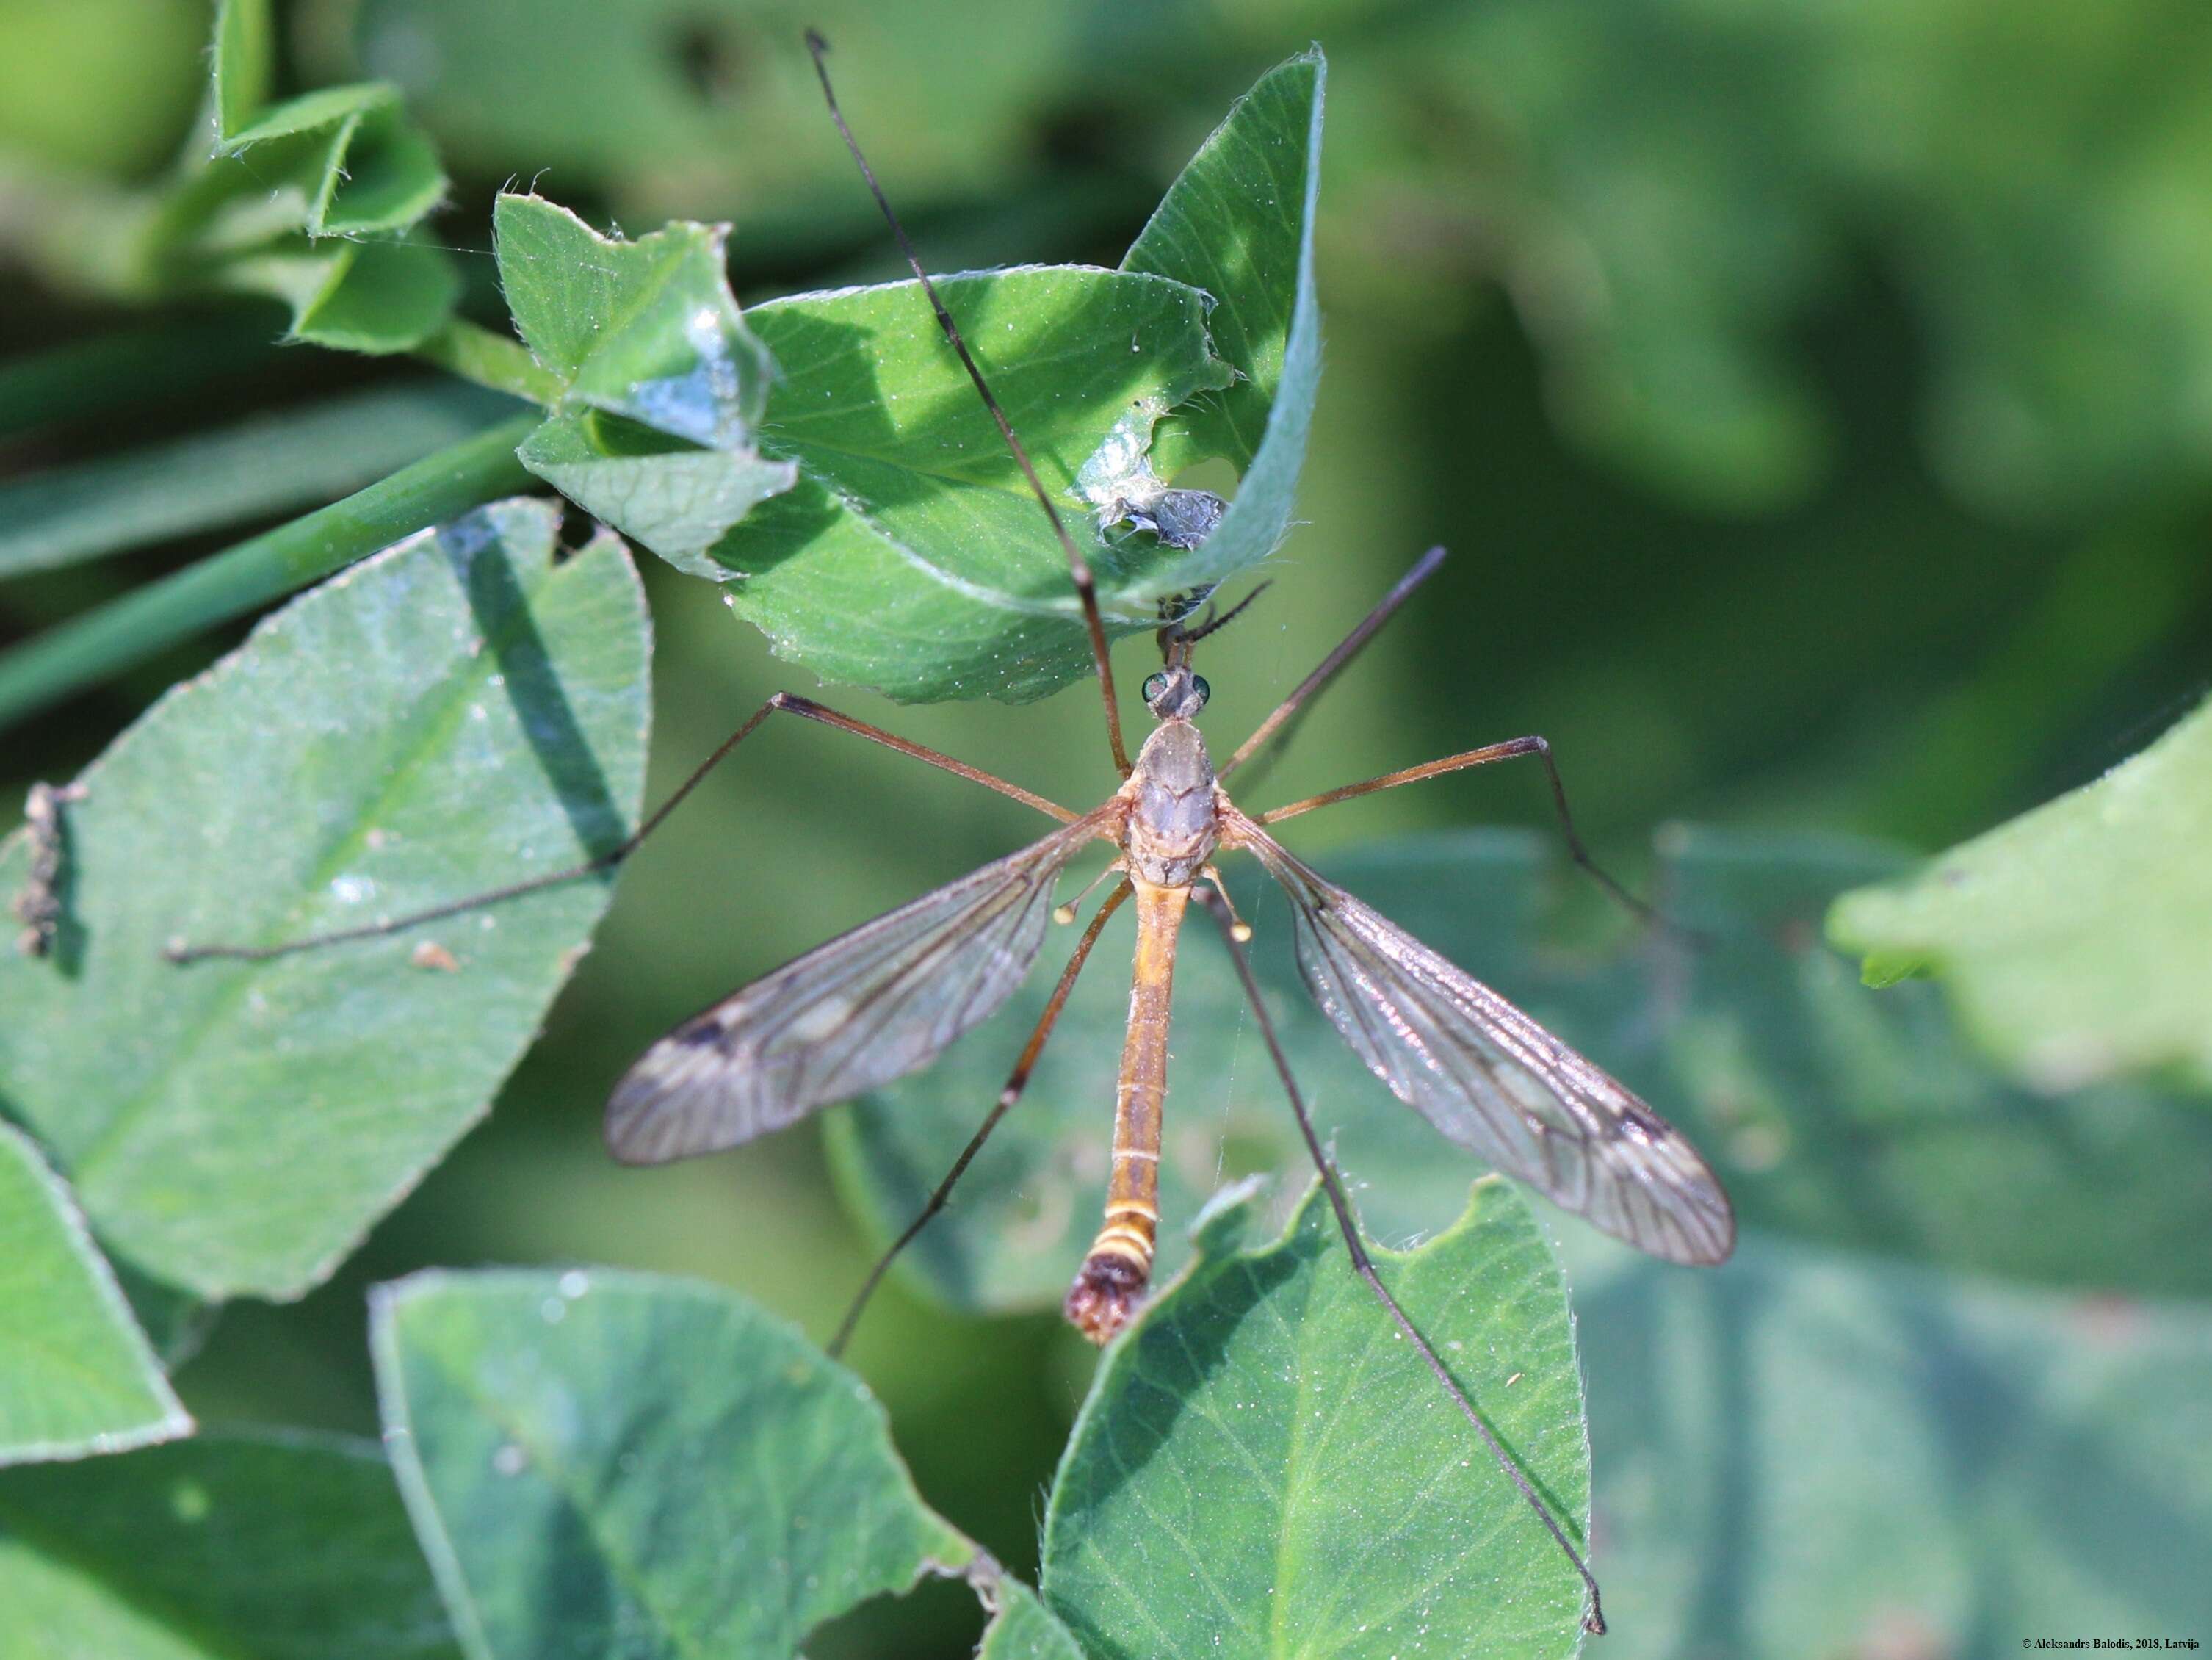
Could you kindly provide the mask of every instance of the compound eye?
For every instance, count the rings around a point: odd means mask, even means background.
[[[1202,676],[1193,675],[1192,682],[1198,708],[1202,708],[1210,698],[1210,685]]]
[[[1153,702],[1165,691],[1168,683],[1168,677],[1164,671],[1153,672],[1143,684],[1141,696],[1147,704]]]

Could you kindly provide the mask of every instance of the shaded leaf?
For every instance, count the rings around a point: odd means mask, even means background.
[[[331,275],[312,290],[288,295],[279,285],[269,290],[295,304],[294,337],[315,344],[373,354],[408,350],[425,340],[447,320],[460,294],[459,280],[440,249],[416,239],[351,244],[349,253],[333,256]],[[256,262],[242,262],[237,287],[253,286],[246,273]]]
[[[1889,980],[1907,970],[1931,973],[1943,982],[1968,1031],[2013,1073],[2039,1089],[2062,1090],[2123,1075],[2171,1072],[2198,1085],[2212,1085],[2212,864],[2199,854],[2212,845],[2212,706],[2205,706],[2107,775],[1945,854],[1907,880],[1843,895],[1829,915],[1829,936],[1842,948],[1867,953],[1869,978]]]
[[[1626,956],[1566,952],[1544,926],[1540,902],[1567,879],[1540,839],[1516,832],[1472,832],[1384,843],[1322,861],[1324,873],[1542,1020],[1681,1127],[1723,1176],[1746,1228],[2049,1283],[2174,1294],[2212,1292],[2212,1262],[2172,1243],[2193,1235],[2212,1177],[2212,1124],[2199,1106],[2142,1086],[2118,1085],[2054,1098],[2007,1085],[1977,1061],[1927,985],[1873,993],[1818,934],[1833,895],[1903,868],[1899,854],[1864,842],[1681,831],[1664,842],[1658,890],[1668,913],[1703,939],[1695,950],[1632,941]],[[1101,942],[1018,1107],[963,1177],[957,1198],[907,1253],[908,1271],[959,1307],[1006,1310],[1056,1305],[1098,1223],[1127,999],[1127,927],[1118,918]],[[1378,1234],[1395,1238],[1443,1225],[1476,1165],[1387,1093],[1314,1008],[1291,961],[1286,909],[1266,885],[1237,885],[1238,903],[1258,931],[1253,950],[1295,1066]],[[1304,1153],[1212,930],[1190,928],[1179,964],[1160,1186],[1164,1216],[1188,1216],[1225,1175],[1304,1169]],[[989,1109],[1050,985],[1042,971],[994,1018],[921,1073],[830,1119],[829,1140],[842,1189],[877,1237],[903,1228]],[[1163,1231],[1163,1261],[1172,1266],[1183,1248],[1173,1226]]]
[[[1045,1522],[1042,1591],[1095,1660],[1221,1656],[1568,1655],[1580,1645],[1582,1581],[1351,1266],[1325,1198],[1315,1189],[1279,1242],[1252,1250],[1237,1248],[1252,1215],[1248,1194],[1213,1207],[1198,1225],[1198,1258],[1109,1351],[1056,1476]],[[1571,1536],[1584,1535],[1589,1468],[1571,1316],[1557,1261],[1526,1207],[1501,1180],[1480,1184],[1464,1218],[1416,1251],[1377,1254],[1378,1271],[1558,1510]]]
[[[472,387],[436,383],[371,389],[112,456],[50,470],[0,486],[0,578],[76,562],[172,538],[324,503],[368,484],[397,469],[513,412],[513,402]]]
[[[65,1189],[26,1136],[0,1121],[0,1464],[113,1452],[190,1433],[193,1425],[170,1389],[152,1350]]]
[[[2212,1625],[2212,1583],[2200,1570],[2212,1549],[2212,1316],[2203,1306],[2024,1291],[1753,1237],[1727,1268],[1708,1274],[1646,1262],[1579,1229],[1568,1240],[1588,1390],[1609,1656],[1671,1660],[1689,1651],[1749,1655],[1793,1652],[1810,1629],[1836,1654],[2015,1652],[2029,1637],[2192,1633]]]
[[[708,552],[760,502],[790,488],[794,476],[789,464],[764,459],[750,450],[739,453],[700,448],[615,417],[586,411],[553,416],[531,434],[516,453],[524,465],[595,517],[619,529],[685,573],[721,581],[730,575]]]
[[[178,1444],[70,1467],[29,1467],[0,1474],[0,1596],[8,1655],[125,1660],[452,1660],[459,1653],[384,1459],[372,1443],[296,1435],[215,1434]]]
[[[468,1651],[478,1659],[720,1655],[732,1660],[787,1660],[814,1626],[874,1595],[903,1589],[928,1572],[958,1572],[974,1548],[923,1505],[891,1446],[884,1414],[860,1380],[817,1352],[794,1329],[733,1295],[702,1284],[612,1271],[516,1272],[424,1273],[377,1291],[371,1335],[387,1434],[414,1517]]]
[[[319,1279],[481,1113],[535,1031],[608,899],[604,883],[576,883],[410,933],[254,963],[161,961],[167,942],[268,944],[414,910],[578,861],[620,841],[639,800],[647,714],[646,613],[625,550],[610,536],[556,560],[557,508],[529,500],[495,505],[357,565],[264,621],[240,650],[164,698],[83,775],[85,798],[67,810],[62,927],[52,958],[0,959],[0,1098],[50,1146],[102,1237],[152,1274],[204,1295],[293,1296]],[[27,858],[20,837],[0,854],[0,891],[22,882]]]

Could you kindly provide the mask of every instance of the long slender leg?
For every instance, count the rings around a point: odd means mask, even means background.
[[[264,960],[331,945],[399,933],[428,922],[478,909],[616,867],[627,860],[714,769],[773,713],[791,714],[858,735],[994,790],[1068,824],[1079,816],[1026,790],[945,755],[842,714],[798,695],[778,691],[728,738],[624,841],[607,852],[580,864],[401,916],[346,929],[264,946],[172,944],[161,952],[167,961],[181,964],[212,958]]]
[[[1199,897],[1218,924],[1265,1044],[1285,1088],[1307,1149],[1328,1199],[1356,1271],[1413,1347],[1584,1582],[1591,1598],[1584,1629],[1595,1635],[1606,1632],[1598,1584],[1583,1557],[1423,1333],[1413,1323],[1382,1282],[1360,1237],[1340,1177],[1322,1146],[1272,1022],[1245,951],[1232,926],[1231,915],[1218,892],[1209,889]]]
[[[929,300],[939,327],[956,352],[1048,520],[1064,551],[1082,611],[1103,696],[1110,750],[1119,774],[1125,778],[1133,771],[1124,740],[1105,631],[1097,598],[1094,575],[982,374],[842,115],[824,61],[830,46],[820,33],[810,28],[805,37],[830,115],[912,271]]]
[[[1446,550],[1440,546],[1431,548],[1339,645],[1278,706],[1217,771],[1217,777],[1225,778],[1277,734],[1326,684],[1356,655],[1422,582],[1433,574],[1445,557]]]
[[[945,1207],[951,1191],[1001,1120],[1020,1098],[1045,1043],[1060,1015],[1077,977],[1109,918],[1128,897],[1132,890],[1125,880],[1109,895],[1085,929],[995,1104],[915,1218],[873,1264],[826,1348],[832,1359],[842,1355],[868,1301],[898,1256]]]
[[[1531,755],[1540,757],[1548,777],[1553,805],[1573,860],[1626,908],[1645,921],[1664,925],[1660,915],[1595,862],[1574,825],[1563,783],[1547,739],[1534,734],[1474,750],[1326,792],[1257,815],[1259,824],[1273,824],[1332,804],[1474,766]]]

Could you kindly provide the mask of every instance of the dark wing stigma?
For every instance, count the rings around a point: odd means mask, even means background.
[[[1060,873],[1098,832],[1094,815],[828,941],[685,1021],[647,1049],[617,1086],[607,1107],[606,1140],[616,1158],[632,1164],[658,1163],[734,1146],[791,1124],[817,1109],[852,1098],[928,1064],[949,1043],[993,1013],[1025,976],[1042,945]]]

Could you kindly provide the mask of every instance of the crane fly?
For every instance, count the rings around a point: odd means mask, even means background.
[[[683,1022],[648,1049],[615,1086],[605,1114],[608,1146],[620,1161],[650,1164],[735,1147],[914,1073],[997,1010],[1029,973],[1053,918],[1073,920],[1054,890],[1073,860],[1097,842],[1111,847],[1110,891],[1088,924],[992,1110],[917,1218],[874,1265],[830,1347],[837,1353],[890,1263],[939,1211],[995,1125],[1017,1102],[1107,918],[1133,902],[1137,927],[1131,1003],[1116,1091],[1110,1173],[1102,1224],[1064,1301],[1066,1316],[1101,1345],[1125,1328],[1146,1296],[1154,1260],[1170,996],[1181,929],[1193,900],[1217,922],[1357,1270],[1578,1572],[1589,1592],[1587,1628],[1604,1631],[1596,1582],[1565,1531],[1375,1270],[1287,1061],[1243,948],[1252,932],[1236,915],[1213,860],[1225,851],[1254,854],[1289,899],[1297,961],[1316,1003],[1376,1077],[1448,1138],[1638,1250],[1680,1264],[1718,1264],[1734,1248],[1734,1216],[1720,1183],[1684,1138],[1626,1088],[1507,1000],[1304,864],[1267,827],[1333,803],[1473,766],[1530,756],[1542,762],[1567,845],[1576,861],[1632,909],[1650,913],[1594,863],[1576,830],[1547,743],[1532,736],[1468,751],[1250,815],[1233,803],[1223,782],[1282,730],[1442,562],[1432,549],[1218,769],[1195,721],[1210,692],[1191,664],[1196,645],[1235,615],[1166,618],[1158,633],[1164,664],[1142,689],[1155,729],[1129,757],[1093,575],[848,126],[832,88],[818,34],[808,43],[830,113],[937,319],[1050,523],[1066,559],[1102,692],[1109,748],[1122,782],[1103,805],[1084,814],[791,692],[773,696],[619,846],[591,862],[398,919],[279,945],[177,946],[172,960],[264,957],[398,931],[614,867],[626,859],[716,766],[774,713],[794,714],[873,741],[1009,796],[1059,821],[1043,838],[820,946]]]

